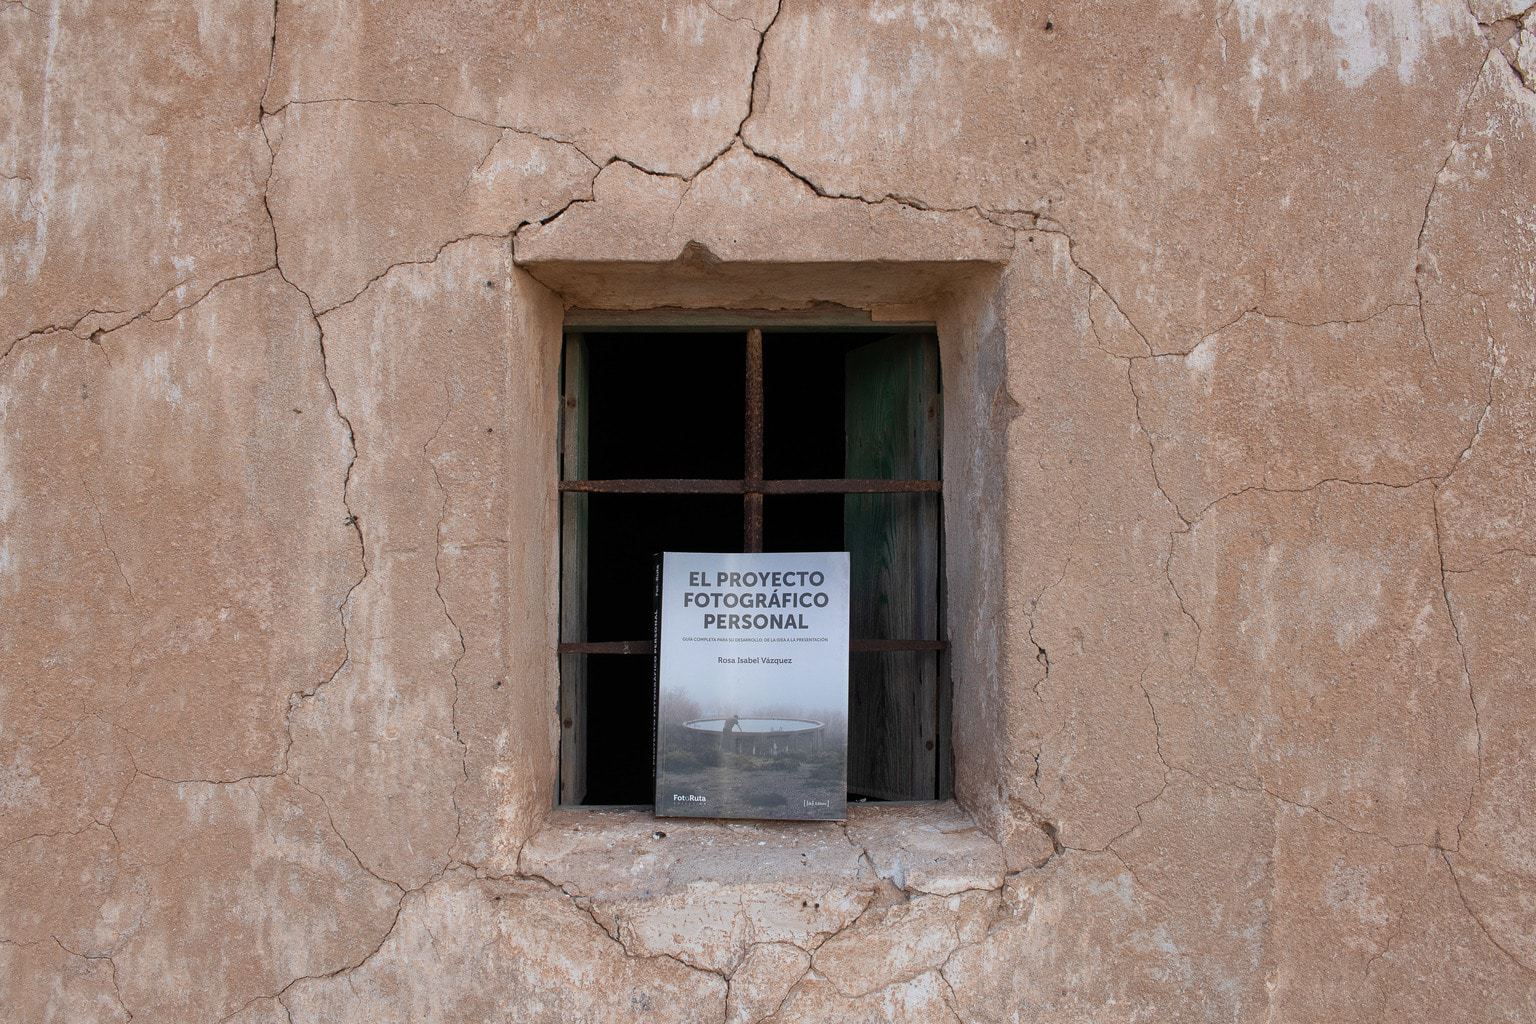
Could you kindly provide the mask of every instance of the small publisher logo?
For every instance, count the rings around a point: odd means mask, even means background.
[[[705,796],[694,794],[680,794],[674,793],[671,798],[674,803],[690,803],[694,802],[701,803],[708,802]]]
[[[810,808],[830,808],[831,805],[829,800],[812,800],[808,799],[802,801],[803,807]]]

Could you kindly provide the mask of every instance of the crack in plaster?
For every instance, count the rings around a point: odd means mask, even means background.
[[[1058,227],[1038,227],[1033,230],[1062,237],[1068,246],[1068,262],[1087,278],[1090,285],[1087,304],[1089,312],[1089,322],[1094,331],[1096,341],[1101,341],[1098,331],[1097,323],[1092,316],[1092,299],[1095,289],[1107,299],[1135,333],[1148,354],[1153,354],[1153,348],[1147,336],[1129,315],[1119,301],[1094,273],[1077,259],[1075,248],[1076,242],[1067,231]]]
[[[49,932],[48,939],[39,939],[32,942],[4,938],[0,938],[0,945],[12,945],[28,947],[39,945],[51,940],[71,955],[88,960],[106,960],[112,968],[114,989],[117,989],[115,964],[111,959],[142,927],[147,908],[147,900],[140,900],[133,924],[116,932],[116,940],[97,952],[78,952],[67,947],[55,932]],[[125,870],[125,850],[120,838],[111,824],[92,818],[90,824],[75,830],[61,830],[50,833],[38,833],[12,842],[0,849],[1,854],[22,843],[47,838],[72,838],[96,828],[104,829],[112,838],[114,860],[119,870]],[[104,895],[93,913],[98,917],[112,897]],[[133,884],[141,896],[145,895],[142,880],[136,878]],[[133,1014],[125,1004],[123,1008],[131,1021]],[[119,989],[118,1002],[122,1003]]]
[[[742,135],[745,126],[755,112],[758,77],[768,33],[773,27],[783,9],[784,0],[778,0],[772,14],[765,25],[758,32],[758,41],[754,53],[754,60],[748,82],[747,109],[724,146],[715,152],[702,167],[684,179],[690,181],[706,171],[722,158],[739,143],[751,152],[751,148],[745,141]],[[744,19],[726,19],[739,22]],[[715,10],[712,4],[708,4],[711,10]]]
[[[790,999],[804,984],[814,971],[814,961],[809,959],[798,977],[780,999],[774,1009],[767,1015],[759,1019],[755,1024],[768,1024],[776,1020]]]
[[[1529,71],[1506,52],[1503,47],[1513,41],[1518,40],[1522,32],[1528,31],[1525,22],[1536,14],[1536,4],[1492,21],[1479,20],[1475,10],[1469,2],[1468,9],[1490,45],[1490,54],[1497,52],[1523,88],[1536,94],[1536,75]],[[1502,38],[1495,38],[1495,31],[1502,33]]]
[[[1417,233],[1414,251],[1414,281],[1421,332],[1433,364],[1438,366],[1438,361],[1425,316],[1425,298],[1423,286],[1424,258],[1425,243],[1435,197],[1447,171],[1460,146],[1475,95],[1484,72],[1497,48],[1489,46],[1461,100],[1451,145],[1432,180],[1424,205],[1424,215]]]
[[[665,960],[675,963],[692,972],[716,976],[726,983],[725,999],[728,1004],[729,981],[733,971],[724,971],[691,962],[671,953],[639,953],[634,951],[624,937],[622,928],[616,922],[614,929],[610,929],[598,916],[592,898],[584,895],[574,886],[556,881],[538,872],[527,869],[519,863],[515,875],[500,875],[484,872],[468,862],[464,862],[466,867],[474,869],[478,878],[501,882],[531,881],[544,884],[551,892],[560,894],[573,907],[588,917],[601,934],[614,943],[625,958],[636,962]],[[760,942],[748,942],[737,965],[745,958],[745,953]]]
[[[339,96],[317,98],[291,99],[274,108],[263,107],[263,114],[267,117],[276,117],[291,107],[348,103],[386,106],[398,108],[421,107],[436,109],[455,119],[500,131],[498,141],[508,133],[534,138],[573,149],[585,160],[595,168],[602,166],[585,150],[573,140],[520,126],[484,120],[455,110],[439,102],[426,100],[399,100]]]
[[[1178,519],[1183,522],[1186,531],[1194,522],[1188,518],[1168,493],[1162,482],[1157,463],[1155,436],[1145,424],[1142,413],[1142,397],[1136,385],[1134,371],[1134,360],[1130,357],[1112,356],[1124,360],[1126,364],[1127,381],[1133,401],[1134,414],[1138,432],[1146,442],[1148,461],[1156,491],[1168,505]]]
[[[1437,480],[1435,485],[1437,506],[1440,490],[1471,457],[1473,448],[1483,435],[1487,422],[1491,418],[1496,396],[1496,387],[1500,366],[1500,358],[1491,321],[1485,300],[1480,305],[1483,318],[1489,369],[1486,385],[1485,405],[1473,429],[1468,441],[1444,475]]]
[[[1252,787],[1178,766],[1170,766],[1170,770],[1178,771],[1192,779],[1211,785],[1220,785],[1242,792],[1260,794],[1301,813],[1314,813],[1334,825],[1354,835],[1379,842],[1395,850],[1420,849],[1438,854],[1446,864],[1458,897],[1468,915],[1491,944],[1522,970],[1536,975],[1536,969],[1527,964],[1498,941],[1475,911],[1463,890],[1451,858],[1451,853],[1460,853],[1456,847],[1449,848],[1439,843],[1398,843],[1379,833],[1355,827],[1314,805],[1292,800],[1263,785]],[[1140,881],[1131,865],[1112,845],[1122,837],[1116,837],[1103,851],[1082,850],[1073,846],[1067,849],[1082,852],[1106,852],[1117,858],[1135,883],[1156,900],[1162,898]],[[1389,936],[1386,945],[1371,956],[1366,965],[1367,975],[1372,964],[1389,952],[1393,936]]]
[[[733,17],[718,9],[711,0],[705,0],[705,5],[716,15],[729,22],[736,24],[750,24],[755,31],[763,32],[767,29],[759,29],[755,21],[748,17]],[[777,18],[777,9],[772,17]],[[772,18],[770,18],[769,25],[771,26]]]
[[[1523,87],[1528,91],[1536,94],[1536,71],[1529,72],[1519,63],[1501,51],[1500,56],[1508,66]]]
[[[1075,268],[1089,277],[1087,306],[1090,327],[1093,332],[1096,345],[1109,356],[1116,358],[1125,358],[1105,347],[1098,321],[1092,314],[1093,300],[1096,294],[1102,294],[1110,302],[1136,335],[1142,346],[1146,355],[1151,355],[1153,350],[1147,338],[1132,322],[1111,294],[1098,283],[1090,272],[1073,260],[1070,252],[1071,238],[1062,232],[1063,237],[1067,238],[1069,249],[1069,259]],[[1043,233],[1052,234],[1056,233],[1036,228]]]
[[[269,46],[269,56],[266,76],[257,103],[257,124],[261,126],[267,97],[270,92],[276,69],[276,57],[278,50],[278,39],[280,20],[280,10],[281,0],[273,0],[271,11],[272,29]],[[265,139],[265,131],[263,127],[262,132]]]
[[[1431,496],[1431,510],[1442,597],[1460,659],[1463,680],[1472,709],[1476,738],[1475,778],[1467,797],[1466,806],[1457,825],[1458,850],[1463,838],[1463,830],[1467,819],[1475,808],[1483,780],[1484,736],[1480,707],[1465,644],[1451,598],[1442,539],[1442,529],[1438,504],[1438,484]]]
[[[0,847],[0,853],[4,853],[19,845],[41,839],[64,838],[71,838],[79,836],[98,827],[113,831],[107,823],[93,819],[89,823],[76,829],[62,829],[46,832],[37,832],[14,839]]]
[[[137,601],[132,584],[124,570],[121,558],[111,543],[106,530],[102,514],[100,497],[91,491],[86,481],[83,472],[79,476],[82,489],[91,500],[93,513],[102,543],[111,557],[117,574],[127,591],[130,603],[137,609]]]
[[[372,277],[352,296],[316,312],[316,317],[328,315],[357,301],[375,285],[400,268],[425,266],[435,264],[447,250],[458,244],[474,240],[506,241],[516,263],[515,250],[516,235],[525,227],[546,225],[556,220],[576,205],[596,201],[592,193],[599,170],[588,182],[589,195],[572,199],[545,216],[523,220],[506,232],[476,232],[457,237],[438,245],[432,255],[424,259],[406,260],[391,263]],[[655,174],[620,158],[615,158],[602,166],[614,163],[624,163],[648,174]]]
[[[112,560],[117,574],[122,581],[127,592],[131,618],[133,623],[132,641],[124,666],[130,693],[137,693],[137,667],[143,636],[143,623],[134,589],[124,569],[122,561],[108,535],[102,513],[101,500],[90,488],[82,471],[79,475],[81,488],[91,500],[93,513],[102,543]],[[127,751],[131,763],[138,769],[130,747]]]
[[[286,751],[283,765],[274,771],[253,773],[233,778],[179,777],[161,775],[144,770],[136,763],[131,748],[124,751],[131,764],[134,777],[175,785],[194,785],[229,786],[257,781],[288,777],[288,766],[286,762]],[[108,726],[148,745],[142,736],[113,721],[102,719]]]
[[[1307,494],[1329,485],[1336,485],[1356,487],[1376,487],[1394,490],[1409,490],[1445,479],[1445,476],[1431,475],[1403,482],[1345,477],[1324,477],[1300,487],[1280,487],[1261,484],[1248,485],[1215,498],[1199,508],[1189,521],[1191,526],[1197,525],[1209,512],[1217,506],[1251,493],[1281,495],[1298,495]],[[1184,533],[1189,531],[1181,530],[1175,532]]]
[[[1474,563],[1464,568],[1457,568],[1445,567],[1444,572],[1448,574],[1468,574],[1483,571],[1494,561],[1507,555],[1515,555],[1527,558],[1536,558],[1536,551],[1527,550],[1519,547],[1506,547],[1491,553]]]
[[[1466,4],[1468,12],[1480,28],[1489,28],[1512,21],[1518,22],[1536,12],[1536,4],[1532,4],[1523,10],[1492,21],[1483,21],[1477,16],[1477,12],[1472,2]]]
[[[949,979],[943,972],[943,967],[948,966],[948,958],[946,962],[933,972],[944,986],[945,990],[945,1004],[957,1024],[961,1024],[962,1020],[959,1011],[959,999]]]
[[[935,967],[924,966],[913,969],[907,974],[888,980],[878,988],[861,992],[847,989],[830,976],[817,971],[818,976],[827,982],[838,995],[846,999],[855,1000],[901,985],[909,984],[930,973],[936,973],[945,965],[941,964]],[[942,928],[952,942],[950,949],[945,959],[945,964],[962,944],[957,920],[947,919],[942,922]],[[1002,886],[997,889],[977,890],[964,890],[968,893],[979,891],[998,893]],[[905,902],[910,903],[912,895],[904,892]],[[852,929],[857,920],[838,932]],[[874,901],[869,909],[874,910],[878,901]],[[816,969],[813,956],[811,970]],[[885,905],[877,909],[887,909]]]
[[[908,984],[928,974],[937,975],[950,993],[945,1005],[959,1018],[956,1007],[958,1000],[944,971],[960,951],[980,945],[988,939],[998,923],[1010,913],[1002,901],[988,913],[981,938],[970,942],[961,942],[958,926],[953,921],[945,922],[955,943],[948,951],[943,962],[936,966],[921,968],[908,975],[886,981],[878,987],[862,993],[850,993],[829,976],[816,969],[816,953],[831,939],[855,928],[871,912],[886,909],[896,904],[881,900],[877,889],[870,892],[870,899],[854,918],[830,932],[818,933],[808,947],[789,942],[809,954],[807,965],[769,1014],[758,1019],[758,1024],[771,1024],[806,983],[813,978],[825,981],[841,998],[855,1000],[878,995],[900,985]],[[861,850],[860,863],[868,868],[878,881],[895,889],[902,901],[908,903],[915,897],[927,896],[945,898],[973,893],[1003,893],[1009,883],[1024,872],[1005,873],[998,886],[987,888],[972,888],[949,894],[932,893],[880,875],[868,851],[848,838],[850,845]],[[839,825],[846,836],[846,821]],[[760,943],[755,942],[748,945],[748,951]]]
[[[153,316],[154,311],[171,295],[186,284],[190,279],[179,280],[163,291],[157,299],[146,308],[130,314],[127,319],[110,327],[98,327],[85,334],[80,333],[80,326],[94,316],[129,314],[128,310],[92,308],[67,324],[45,325],[15,337],[0,355],[0,364],[14,353],[22,343],[32,339],[67,332],[82,340],[98,345],[103,337],[139,322],[164,323],[173,320],[202,302],[223,286],[232,282],[260,276],[280,268],[274,263],[253,270],[245,271],[216,280],[192,300],[177,306],[163,316]]]
[[[1536,968],[1527,963],[1495,938],[1491,931],[1474,909],[1464,892],[1460,878],[1456,871],[1449,852],[1443,848],[1438,851],[1450,875],[1454,888],[1463,907],[1487,940],[1491,944],[1520,969],[1525,973],[1536,975]]]
[[[205,291],[190,302],[180,305],[162,318],[151,315],[167,297],[185,285],[189,279],[181,279],[162,292],[155,302],[114,327],[96,329],[84,340],[99,341],[100,337],[140,320],[148,319],[156,323],[174,319],[186,310],[196,305],[226,283],[254,276],[276,269],[280,271],[277,258],[275,226],[268,201],[272,166],[275,156],[260,117],[265,92],[269,88],[275,61],[277,38],[277,11],[279,0],[273,0],[273,25],[266,81],[257,104],[257,125],[272,155],[268,170],[268,179],[262,191],[263,207],[273,228],[273,261],[270,265],[215,280]],[[67,325],[49,325],[31,330],[15,337],[0,355],[0,364],[13,353],[19,343],[29,338],[63,332],[75,333],[81,324],[93,316],[125,314],[128,310],[91,308]],[[5,6],[18,6],[32,12],[22,0],[5,0]]]
[[[1365,978],[1369,979],[1371,971],[1376,962],[1385,958],[1390,954],[1402,928],[1403,924],[1399,923],[1391,929],[1383,941],[1379,943],[1377,951],[1370,956],[1365,963],[1363,974]],[[1389,910],[1389,922],[1391,919],[1391,915]]]
[[[1150,711],[1154,729],[1154,750],[1163,768],[1163,782],[1156,793],[1131,807],[1136,819],[1134,823],[1099,847],[1063,847],[1052,833],[1052,839],[1060,849],[1072,849],[1084,852],[1108,852],[1120,859],[1135,880],[1135,873],[1115,848],[1115,844],[1135,833],[1145,824],[1143,809],[1160,801],[1165,795],[1170,784],[1170,776],[1174,768],[1167,759],[1163,750],[1161,725],[1156,706],[1143,680],[1151,666],[1144,666],[1138,680],[1138,685]]]
[[[733,138],[740,139],[743,129],[755,112],[758,76],[762,66],[763,53],[769,32],[773,27],[783,10],[784,0],[778,0],[772,14],[760,31],[749,82],[748,93],[748,109],[733,133]]]
[[[343,410],[330,373],[330,359],[325,342],[324,325],[308,294],[287,278],[279,266],[278,273],[304,300],[317,333],[322,376],[331,400],[333,411],[345,428],[350,452],[342,481],[341,502],[346,514],[343,524],[351,527],[358,548],[359,575],[349,587],[338,607],[343,653],[341,660],[325,679],[314,686],[290,695],[288,713],[285,719],[288,726],[290,750],[292,743],[291,713],[305,700],[311,699],[334,680],[351,662],[350,631],[350,611],[355,592],[370,576],[368,549],[358,516],[352,506],[350,498],[353,485],[353,475],[358,456],[356,432],[351,420]]]
[[[424,887],[427,882],[410,890],[396,881],[379,874],[367,865],[352,846],[340,828],[336,824],[327,799],[324,794],[309,787],[296,777],[291,777],[288,781],[298,788],[316,798],[324,811],[331,829],[348,853],[363,871],[377,880],[399,890],[402,896],[417,889]],[[446,864],[437,877],[441,876],[449,868]]]
[[[1125,362],[1128,387],[1132,397],[1137,430],[1146,441],[1148,461],[1156,490],[1184,527],[1170,532],[1162,568],[1170,589],[1183,614],[1196,629],[1196,649],[1188,671],[1193,672],[1198,662],[1202,634],[1200,623],[1188,608],[1171,575],[1174,537],[1189,530],[1195,522],[1186,516],[1164,488],[1159,473],[1153,436],[1142,419],[1141,396],[1136,386],[1133,370],[1135,360],[1156,356],[1149,340],[1109,289],[1076,258],[1074,238],[1061,227],[1037,223],[1034,227],[1014,230],[1060,236],[1066,244],[1068,263],[1087,279],[1085,306],[1096,345],[1105,355]],[[1079,849],[1085,852],[1109,852],[1112,844],[1133,832],[1142,824],[1142,809],[1160,799],[1167,791],[1170,765],[1162,753],[1160,721],[1143,680],[1150,666],[1144,666],[1138,681],[1151,713],[1156,751],[1163,768],[1163,781],[1156,794],[1132,807],[1137,822],[1114,837],[1101,848],[1064,847],[1057,836],[1058,830],[1041,811],[1026,804],[1024,808],[1030,818],[1046,830],[1052,839],[1054,853],[1035,866],[1041,867],[1066,849]],[[1137,336],[1148,355],[1128,357],[1105,349],[1092,309],[1095,289],[1107,299]],[[1044,659],[1045,673],[1031,688],[1040,698],[1040,688],[1049,677],[1049,657],[1035,640],[1036,610],[1045,592],[1062,580],[1058,579],[1043,590],[1028,609],[1028,639],[1037,652],[1037,660]],[[1033,753],[1035,763],[1033,781],[1038,790],[1042,748]],[[1239,318],[1257,310],[1240,313]],[[1064,566],[1061,579],[1067,574]]]
[[[124,1001],[118,981],[116,965],[111,955],[105,954],[85,954],[71,949],[56,936],[52,936],[52,941],[63,951],[67,954],[82,960],[91,961],[104,961],[107,965],[115,999],[129,1021],[135,1020],[135,1015]]]
[[[1356,836],[1376,841],[1395,850],[1418,850],[1460,852],[1457,847],[1447,847],[1440,842],[1437,830],[1435,842],[1397,842],[1382,833],[1354,826],[1318,806],[1290,798],[1268,787],[1260,780],[1258,785],[1247,785],[1209,773],[1176,764],[1173,768],[1192,779],[1210,786],[1223,786],[1241,792],[1264,796],[1301,813],[1314,813],[1334,825]]]
[[[424,892],[428,885],[441,879],[441,874],[416,889],[402,891],[390,923],[376,944],[359,959],[330,971],[313,975],[303,975],[293,978],[275,993],[258,995],[251,998],[221,1020],[220,1024],[228,1021],[261,1000],[271,1000],[283,1007],[286,1016],[292,1021],[291,1010],[283,1000],[288,991],[301,982],[324,980],[352,973],[365,965],[383,949],[397,928],[407,900]]]
[[[452,614],[442,588],[443,575],[441,562],[443,549],[442,532],[448,516],[450,502],[449,495],[430,450],[444,427],[452,416],[456,405],[450,395],[445,394],[447,407],[443,417],[432,434],[423,445],[423,454],[441,496],[440,514],[434,532],[435,547],[434,562],[435,577],[434,590],[446,620],[457,636],[459,651],[449,669],[454,686],[454,694],[450,712],[451,729],[461,752],[461,779],[455,784],[451,796],[456,821],[454,841],[450,849],[458,848],[463,826],[463,812],[459,799],[460,789],[469,781],[468,760],[468,745],[460,732],[458,715],[461,692],[461,681],[458,674],[459,665],[467,654],[467,643],[462,629]]]
[[[3,360],[11,354],[20,343],[35,337],[47,336],[57,333],[74,333],[81,323],[90,317],[96,315],[110,315],[123,313],[127,311],[117,309],[103,310],[93,308],[87,311],[71,322],[67,323],[44,325],[32,328],[12,338],[8,344],[4,352],[0,352],[0,360]]]
[[[270,189],[277,154],[266,131],[258,102],[257,123],[269,151],[268,176],[262,192],[262,203],[272,235],[273,261],[271,265],[219,279],[190,301],[179,305],[164,316],[157,317],[152,314],[170,295],[186,284],[186,279],[178,281],[161,293],[154,303],[115,326],[95,329],[81,339],[99,345],[102,337],[142,320],[164,322],[175,319],[207,298],[224,285],[273,271],[302,297],[317,332],[323,378],[331,397],[333,410],[346,429],[350,451],[342,488],[342,503],[347,512],[346,523],[353,528],[359,549],[360,576],[351,585],[339,606],[343,653],[341,661],[327,678],[312,688],[290,695],[287,711],[284,716],[285,743],[280,766],[276,772],[251,774],[234,780],[212,779],[174,779],[143,771],[136,762],[131,747],[124,749],[136,777],[141,776],[163,782],[175,784],[199,783],[213,785],[254,784],[254,780],[288,776],[290,755],[293,744],[291,712],[336,678],[351,661],[348,612],[354,592],[369,576],[366,542],[357,517],[349,503],[353,471],[357,458],[356,433],[350,420],[341,409],[339,398],[330,375],[330,363],[325,344],[324,326],[310,296],[286,276],[281,265],[276,224],[270,205]],[[307,978],[330,977],[360,967],[375,955],[396,929],[406,897],[411,893],[392,880],[384,878],[368,867],[336,824],[324,796],[306,786],[297,778],[289,777],[290,782],[316,798],[325,812],[330,829],[360,868],[370,876],[399,890],[401,894],[390,924],[375,946],[358,961],[324,975],[306,976],[291,980],[277,994],[254,997],[237,1010],[231,1017],[263,998],[269,998],[281,1005],[291,1021],[291,1013],[281,997],[296,983]],[[113,309],[107,310],[93,308],[66,325],[52,325],[32,330],[13,339],[0,356],[0,363],[9,358],[23,341],[57,333],[69,333],[79,337],[77,331],[86,320],[95,315],[120,314],[127,311]],[[98,530],[132,601],[136,604],[136,597],[121,561],[107,534],[101,514],[100,501],[81,478],[82,487],[92,499]],[[54,937],[54,941],[67,953],[85,959],[101,959],[108,963],[118,1001],[130,1021],[135,1014],[123,1001],[117,984],[116,967],[109,954],[93,956],[76,953]],[[276,54],[277,36],[277,7],[279,0],[274,0],[273,13],[272,50],[268,64],[268,79],[263,91],[269,87]],[[92,822],[112,832],[120,860],[124,852],[109,818],[108,822]],[[443,867],[435,877],[422,884],[421,889],[443,877],[451,866],[451,861]],[[134,735],[119,723],[108,719],[100,719],[112,729]],[[125,793],[132,778],[122,786]],[[120,792],[113,809],[123,796]],[[46,834],[40,833],[29,838],[37,838]],[[467,746],[465,763],[467,775]]]
[[[376,284],[398,269],[409,267],[428,266],[436,263],[447,250],[461,243],[474,240],[501,240],[507,237],[505,233],[496,233],[474,232],[450,240],[439,245],[431,256],[424,259],[406,260],[392,263],[368,279],[360,290],[350,297],[325,308],[316,310],[316,316],[321,317],[337,311],[354,303],[366,293]]]
[[[1043,667],[1043,675],[1032,685],[1032,690],[1037,698],[1041,697],[1040,688],[1050,677],[1051,665],[1048,652],[1038,642],[1035,635],[1036,613],[1042,600],[1049,591],[1064,581],[1073,560],[1069,557],[1063,567],[1061,574],[1042,589],[1030,603],[1027,611],[1028,625],[1028,639],[1037,652],[1036,659]],[[1038,771],[1038,754],[1037,756],[1037,773]]]
[[[338,612],[341,634],[342,658],[326,678],[312,687],[290,694],[284,718],[286,739],[281,772],[287,771],[293,743],[292,713],[307,700],[311,699],[337,678],[351,662],[350,610],[354,594],[370,576],[367,543],[357,515],[350,502],[353,474],[358,456],[356,429],[342,408],[330,371],[330,359],[325,342],[324,325],[310,295],[282,270],[281,249],[275,216],[271,208],[270,194],[275,174],[277,151],[267,131],[264,113],[266,92],[270,88],[277,53],[280,0],[273,0],[273,27],[267,79],[256,112],[256,123],[269,152],[268,175],[263,187],[262,200],[272,238],[275,269],[284,282],[302,297],[316,331],[323,379],[331,400],[332,410],[345,428],[349,453],[341,488],[341,503],[346,514],[344,524],[351,527],[358,548],[359,573],[339,603]]]

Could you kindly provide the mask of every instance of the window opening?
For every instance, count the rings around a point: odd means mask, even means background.
[[[949,787],[947,648],[942,629],[941,398],[937,345],[931,331],[754,330],[723,332],[596,332],[567,334],[562,368],[561,493],[561,804],[649,804],[651,797],[651,573],[653,553],[660,550],[747,551],[850,550],[853,570],[848,762],[850,799],[942,799]]]

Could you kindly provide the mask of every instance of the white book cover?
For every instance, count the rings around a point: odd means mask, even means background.
[[[713,553],[667,552],[658,557],[656,623],[656,814],[667,816],[841,821],[845,816],[849,643],[849,555],[845,552],[779,553]]]

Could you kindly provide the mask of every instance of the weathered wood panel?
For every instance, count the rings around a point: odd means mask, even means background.
[[[562,493],[560,640],[570,642],[586,640],[588,570],[587,555],[590,496],[584,493]],[[561,726],[560,803],[579,804],[587,793],[587,659],[580,654],[560,657],[560,718]],[[585,479],[588,469],[589,384],[586,345],[581,335],[572,334],[566,339],[562,383],[561,463],[562,479]]]
[[[845,498],[845,541],[852,563],[852,635],[857,637],[937,639],[939,635],[939,497],[934,494],[855,494]],[[940,408],[937,346],[930,336],[893,335],[852,350],[846,357],[846,476],[863,478],[936,479],[939,475]],[[886,799],[930,799],[936,796],[940,750],[938,657],[927,653],[889,652],[856,656],[851,661],[849,723],[849,791]]]

